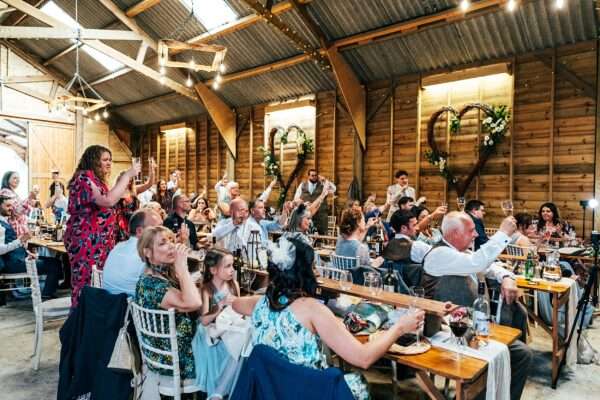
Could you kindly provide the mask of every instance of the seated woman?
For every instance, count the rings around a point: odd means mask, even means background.
[[[172,231],[162,226],[147,227],[138,242],[137,248],[140,258],[146,263],[146,269],[137,284],[134,300],[137,304],[145,308],[159,310],[175,309],[176,326],[180,368],[182,380],[192,379],[196,377],[194,358],[192,350],[192,342],[196,329],[195,320],[187,313],[199,311],[202,306],[202,300],[200,294],[193,281],[188,270],[187,259],[188,248],[181,244],[175,245],[175,236]],[[160,350],[169,350],[169,339],[155,338],[145,338],[148,344]],[[149,369],[162,375],[171,375],[173,371],[161,369],[148,364]],[[152,354],[151,357],[155,357],[157,362],[166,363],[171,357]]]
[[[379,335],[372,341],[362,344],[347,330],[342,322],[324,305],[316,299],[317,282],[312,268],[314,257],[313,249],[300,240],[282,238],[279,242],[279,248],[273,249],[268,268],[270,282],[265,295],[237,298],[233,302],[233,309],[244,315],[251,315],[253,327],[253,343],[266,345],[276,350],[292,363],[316,369],[328,368],[322,348],[322,342],[340,357],[349,363],[363,369],[367,369],[376,361],[383,356],[396,339],[406,333],[415,331],[417,327],[423,324],[424,315],[423,311],[405,314],[388,330]],[[359,373],[347,373],[344,378],[356,399],[369,399],[369,394],[365,380]]]
[[[417,226],[419,233],[417,237],[417,240],[421,241],[433,246],[442,240],[442,234],[439,229],[431,227],[431,222],[435,219],[444,215],[448,208],[443,206],[436,208],[432,214],[425,206],[417,206],[413,208],[413,212],[417,219]]]
[[[239,364],[238,360],[231,357],[223,341],[219,341],[213,345],[209,345],[205,326],[213,323],[226,306],[230,306],[234,298],[240,294],[239,287],[234,279],[233,256],[229,251],[215,248],[208,251],[204,260],[204,274],[201,292],[202,296],[202,314],[196,335],[192,344],[196,365],[196,383],[201,390],[207,394],[208,399],[215,398],[222,399],[230,393]]]
[[[213,210],[209,206],[208,200],[204,197],[199,197],[192,203],[192,209],[188,215],[188,219],[197,226],[201,226],[203,231],[209,231],[212,223],[216,221],[216,216]]]
[[[359,265],[379,267],[383,262],[383,258],[379,257],[372,261],[369,255],[369,249],[367,245],[364,241],[365,236],[369,228],[375,223],[374,219],[370,220],[367,224],[361,211],[354,208],[350,208],[343,211],[340,223],[340,236],[337,241],[335,253],[340,256],[349,257],[359,257]]]
[[[560,239],[565,237],[570,234],[572,227],[561,220],[558,209],[555,204],[551,202],[548,202],[541,205],[538,214],[539,218],[538,227],[538,233],[543,236],[544,240],[549,240],[553,238]]]
[[[533,219],[531,215],[526,213],[519,213],[514,216],[517,223],[517,230],[511,239],[511,243],[521,247],[531,247],[533,244],[530,238],[534,238],[536,235],[535,226],[533,223]]]

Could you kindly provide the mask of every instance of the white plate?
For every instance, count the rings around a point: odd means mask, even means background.
[[[564,248],[559,248],[558,250],[560,254],[570,255],[576,252],[584,250],[583,248],[577,247],[562,247]]]

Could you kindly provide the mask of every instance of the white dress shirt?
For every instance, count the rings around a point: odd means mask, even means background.
[[[393,213],[399,209],[397,203],[401,197],[410,197],[416,201],[416,190],[412,187],[408,186],[401,188],[399,184],[389,185],[387,191],[387,202],[391,204],[388,214],[387,221],[389,221]]]
[[[139,256],[137,249],[138,239],[134,236],[125,241],[118,244],[110,251],[104,266],[103,273],[103,288],[112,294],[126,293],[130,298],[134,296],[137,283],[146,266]]]
[[[308,187],[308,192],[313,195],[314,190],[315,190],[318,183],[314,183],[309,180],[308,180],[297,187],[294,197],[294,200],[297,200],[301,198],[302,192],[302,188],[304,184],[305,183],[307,183]],[[330,189],[331,189],[335,192],[337,189],[335,185],[331,182],[327,180],[326,179],[323,183],[323,189],[324,191]]]
[[[411,242],[411,246],[410,257],[412,262],[417,263],[422,263],[425,256],[431,250],[432,246],[424,242],[411,239],[409,236],[402,234],[396,234],[394,239],[406,239]]]
[[[249,218],[243,223],[239,225],[234,225],[231,218],[229,218],[219,221],[212,233],[217,241],[221,241],[223,247],[232,252],[247,246],[251,231],[255,230],[261,233],[261,228],[253,219]]]
[[[485,272],[487,278],[495,279],[500,283],[505,276],[514,277],[512,273],[494,262],[498,256],[509,243],[511,238],[502,231],[498,231],[484,244],[475,252],[468,251],[462,252],[459,251],[449,243],[445,242],[448,247],[444,246],[438,247],[431,251],[425,260],[424,265],[424,271],[430,275],[439,277],[448,275],[471,276],[477,281],[476,273]]]

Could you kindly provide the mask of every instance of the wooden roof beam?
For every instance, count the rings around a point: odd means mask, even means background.
[[[2,25],[9,26],[15,26],[20,24],[27,16],[27,14],[20,11],[15,11],[7,18],[3,21]],[[49,0],[27,0],[28,3],[37,8],[42,6]]]
[[[100,3],[105,7],[120,21],[132,31],[136,33],[142,37],[145,44],[151,48],[156,52],[157,51],[158,43],[152,38],[139,26],[135,20],[128,16],[111,0],[99,0]]]
[[[119,105],[113,108],[116,111],[121,111],[129,109],[143,106],[153,104],[157,102],[170,100],[179,96],[178,92],[171,92],[164,94],[132,102]]]
[[[141,0],[139,2],[127,9],[125,13],[127,17],[132,18],[133,18],[143,12],[155,6],[160,3],[161,0]]]
[[[220,132],[229,150],[235,159],[237,157],[236,138],[237,131],[236,126],[237,120],[236,115],[226,103],[205,84],[200,82],[195,85],[194,87],[198,95],[202,100],[208,113]]]
[[[569,82],[574,86],[586,96],[593,99],[597,96],[596,90],[593,85],[581,78],[575,73],[572,71],[565,65],[563,63],[557,62],[556,65],[556,70],[557,74]],[[540,54],[535,57],[540,61],[547,67],[550,69],[553,69],[553,64],[552,57],[548,57],[548,55]]]

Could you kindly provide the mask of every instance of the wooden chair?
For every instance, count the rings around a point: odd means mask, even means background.
[[[31,295],[35,320],[34,350],[33,355],[33,369],[38,371],[42,350],[43,340],[43,328],[45,320],[50,319],[54,319],[65,318],[69,315],[71,306],[71,297],[66,297],[42,301],[41,292],[36,263],[34,259],[26,259],[27,276],[31,283]]]
[[[166,311],[149,309],[144,308],[129,299],[129,305],[131,309],[135,328],[141,352],[145,373],[154,373],[148,370],[148,366],[165,370],[172,371],[172,376],[155,373],[158,376],[158,390],[161,395],[172,397],[176,400],[181,400],[181,393],[194,393],[200,391],[193,380],[182,382],[180,369],[175,316],[175,310],[172,308]],[[158,339],[168,343],[168,350],[162,350],[151,345],[149,339]],[[164,364],[155,360],[160,356],[170,356]]]

